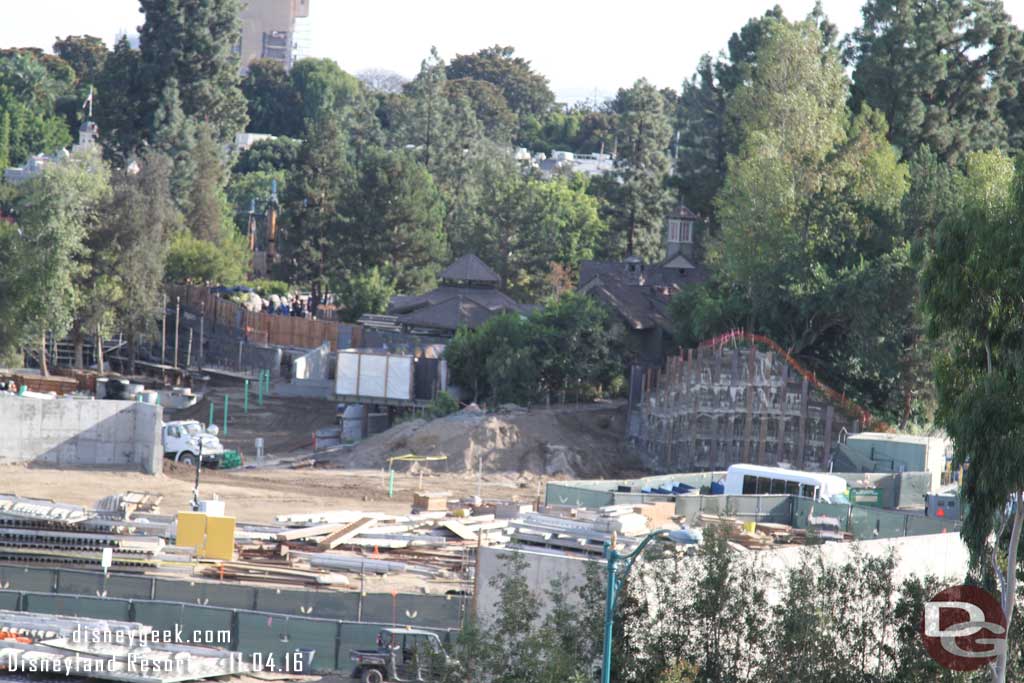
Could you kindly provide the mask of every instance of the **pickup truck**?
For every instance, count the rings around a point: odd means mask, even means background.
[[[162,443],[165,457],[187,465],[196,465],[201,452],[203,467],[217,467],[224,455],[224,449],[217,436],[217,428],[214,424],[205,430],[200,422],[192,420],[164,422],[162,429]]]
[[[442,683],[455,679],[450,676],[456,672],[458,662],[448,656],[441,644],[438,635],[430,631],[406,628],[385,628],[380,631],[377,638],[377,649],[351,650],[351,660],[356,664],[351,676],[363,683]]]

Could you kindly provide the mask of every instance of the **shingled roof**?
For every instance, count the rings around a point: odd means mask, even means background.
[[[441,281],[458,282],[471,282],[475,283],[500,285],[500,277],[488,266],[474,254],[465,254],[457,259],[441,272],[440,277]]]

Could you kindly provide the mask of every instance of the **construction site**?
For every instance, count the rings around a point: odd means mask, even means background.
[[[95,370],[71,370],[71,354],[54,343],[49,376],[28,368],[0,373],[1,476],[5,482],[0,506],[0,628],[15,635],[0,651],[9,669],[18,656],[53,668],[72,653],[83,656],[72,675],[121,681],[178,681],[215,677],[236,679],[366,674],[349,654],[370,651],[395,634],[416,634],[450,650],[469,619],[491,619],[499,597],[493,585],[511,553],[523,558],[531,585],[545,585],[557,576],[578,587],[611,544],[625,552],[638,548],[649,534],[674,530],[694,545],[708,525],[725,530],[734,553],[762,553],[768,566],[790,567],[805,544],[827,544],[830,556],[898,550],[905,573],[957,574],[967,563],[945,441],[891,434],[860,408],[821,384],[776,346],[737,332],[667,359],[662,371],[635,369],[629,399],[535,406],[462,404],[451,414],[434,418],[426,408],[439,391],[452,391],[441,344],[392,331],[381,346],[372,341],[379,330],[321,320],[285,319],[285,324],[204,290],[188,288],[170,292],[159,353],[130,359],[119,340],[81,350]],[[127,666],[133,647],[70,643],[79,626],[133,642],[168,629],[180,629],[181,641],[145,652],[152,659],[197,658],[191,670],[137,675]],[[942,552],[921,553],[922,542]]]

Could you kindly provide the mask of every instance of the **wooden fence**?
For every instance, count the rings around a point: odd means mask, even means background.
[[[337,350],[340,330],[343,324],[332,321],[248,311],[242,306],[218,296],[206,288],[192,285],[174,286],[167,287],[168,305],[173,307],[176,297],[180,297],[183,305],[200,308],[212,325],[224,325],[241,330],[247,340],[254,343],[307,348],[317,348],[325,342],[330,343],[332,352]],[[361,344],[361,326],[345,326],[351,328],[352,347]]]

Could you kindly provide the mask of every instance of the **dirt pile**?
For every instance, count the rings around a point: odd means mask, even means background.
[[[528,411],[514,406],[504,406],[497,413],[487,414],[472,406],[447,417],[428,421],[417,419],[399,424],[387,431],[373,436],[339,455],[336,462],[339,466],[351,468],[385,467],[388,457],[406,454],[448,456],[446,461],[399,465],[414,472],[421,468],[460,475],[475,476],[482,460],[484,472],[529,476],[577,478],[598,478],[636,469],[636,464],[627,456],[624,446],[626,406],[603,404],[576,408],[533,409]]]

